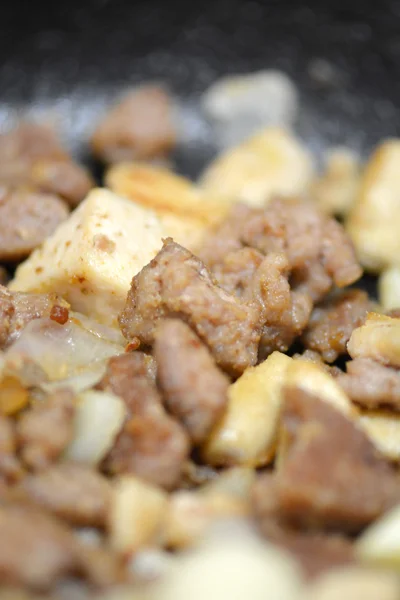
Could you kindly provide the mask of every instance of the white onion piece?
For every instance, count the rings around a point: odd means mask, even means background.
[[[49,319],[37,319],[30,322],[23,331],[21,335],[6,353],[6,362],[22,358],[30,358],[43,369],[50,381],[63,380],[79,373],[84,367],[91,366],[97,362],[103,362],[112,356],[122,353],[124,350],[123,346],[94,334],[77,321],[71,319],[63,326]]]
[[[70,311],[69,316],[75,323],[79,324],[92,333],[102,339],[122,346],[126,345],[126,341],[119,329],[102,324],[90,317],[74,311]]]
[[[50,393],[55,391],[58,389],[66,387],[72,389],[75,394],[79,394],[96,386],[103,377],[105,373],[107,365],[107,360],[102,361],[96,361],[93,365],[89,365],[71,376],[62,380],[42,383],[39,387],[46,392]]]
[[[123,401],[113,394],[102,391],[91,390],[80,394],[75,419],[75,431],[74,436],[65,453],[63,458],[91,465],[96,465],[104,458],[111,448],[115,439],[122,427],[125,418],[126,410]]]

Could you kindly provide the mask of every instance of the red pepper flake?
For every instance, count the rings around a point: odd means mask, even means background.
[[[129,342],[125,348],[125,352],[132,352],[137,350],[140,346],[140,342],[139,338],[135,337]]]
[[[54,305],[51,310],[50,316],[50,320],[51,319],[63,325],[67,322],[69,316],[69,312],[67,308],[58,305]]]

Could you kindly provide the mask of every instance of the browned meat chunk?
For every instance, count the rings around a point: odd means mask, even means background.
[[[145,85],[131,91],[115,106],[110,110],[99,124],[92,137],[91,144],[94,153],[97,157],[105,162],[110,163],[133,160],[147,160],[166,156],[176,143],[176,134],[173,119],[173,106],[172,99],[162,87],[155,85]]]
[[[352,401],[368,409],[372,409],[382,406],[387,406],[400,411],[400,372],[394,369],[376,362],[371,359],[365,358],[359,358],[349,361],[346,365],[347,373],[343,373],[336,379]]]
[[[400,500],[400,479],[389,463],[380,456],[367,436],[342,414],[328,404],[298,389],[287,389],[285,395],[285,407],[283,413],[284,436],[288,442],[284,460],[275,477],[275,486],[279,518],[290,525],[312,529],[333,530],[354,533],[359,531]],[[267,478],[264,496],[262,490],[263,483],[259,483],[257,512],[263,519],[264,505],[268,515],[271,509],[270,489],[271,483]]]
[[[274,473],[268,473],[260,476],[253,487],[253,504],[262,534],[270,541],[288,551],[299,563],[308,578],[316,577],[327,570],[355,562],[351,540],[339,534],[310,531],[295,529],[282,520],[277,492],[277,481]]]
[[[241,205],[235,206],[225,221],[211,234],[200,250],[199,255],[210,269],[217,282],[226,290],[240,297],[244,295],[243,291],[250,283],[254,273],[262,268],[261,256],[266,256],[265,261],[270,261],[268,269],[265,263],[262,301],[265,307],[265,321],[260,343],[259,358],[264,359],[274,350],[287,351],[297,337],[302,334],[308,322],[313,305],[324,297],[334,285],[342,287],[353,282],[361,276],[361,269],[357,262],[352,245],[341,226],[335,221],[319,212],[313,204],[299,201],[275,199],[264,208],[253,208]]]
[[[6,416],[0,415],[0,477],[9,482],[14,482],[22,476],[23,472],[19,461],[16,455],[16,438],[14,424],[12,420]]]
[[[6,285],[8,282],[10,278],[10,277],[7,271],[4,267],[0,266],[0,285]]]
[[[74,162],[62,146],[54,130],[50,126],[31,123],[21,123],[19,126],[9,132],[0,135],[0,182],[12,188],[27,187],[52,193],[62,196],[68,203],[74,206],[83,199],[94,184],[92,179],[87,171]]]
[[[231,214],[207,240],[200,252],[200,256],[208,266],[213,267],[222,261],[226,253],[246,246],[255,249],[265,255],[271,252],[286,252],[294,283],[311,296],[314,302],[320,301],[334,283],[340,288],[352,283],[360,277],[362,272],[357,260],[350,240],[339,223],[319,212],[313,204],[305,202],[275,199],[264,208],[253,208],[240,206],[234,207]]]
[[[244,204],[237,203],[232,208],[229,214],[215,230],[209,234],[201,248],[199,249],[198,256],[211,270],[218,269],[220,264],[224,262],[225,257],[230,254],[242,249],[244,245],[242,239],[242,229],[243,225],[254,213],[254,209]]]
[[[50,517],[40,511],[24,505],[13,504],[0,507],[0,580],[2,584],[10,584],[26,586],[33,589],[46,589],[51,587],[59,577],[74,573],[78,570],[79,564],[74,538],[69,531]]]
[[[52,194],[19,190],[12,191],[4,187],[0,194],[0,261],[17,261],[26,257],[50,235],[54,232],[57,226],[68,217],[69,212],[65,203],[58,197]]]
[[[361,290],[354,289],[342,293],[314,309],[307,328],[302,338],[305,347],[320,353],[324,360],[330,363],[335,361],[338,357],[347,353],[346,349],[347,343],[354,329],[362,325],[368,312],[373,309],[373,304],[369,299],[367,293]]]
[[[2,585],[23,586],[31,590],[45,591],[51,589],[65,577],[79,575],[88,579],[90,583],[100,587],[118,583],[123,579],[123,572],[116,562],[115,558],[101,548],[91,547],[80,542],[70,529],[49,514],[32,505],[14,501],[0,506],[0,580]]]
[[[261,337],[259,354],[261,359],[265,358],[275,350],[286,351],[291,345],[296,337],[300,335],[307,325],[312,308],[312,302],[307,294],[296,291],[291,291],[288,279],[289,275],[289,265],[285,254],[270,252],[262,263],[265,275],[263,289],[263,301],[265,309],[265,323]]]
[[[122,332],[127,339],[137,338],[144,344],[153,344],[156,326],[161,318],[176,315],[185,320],[210,349],[216,361],[224,370],[237,375],[243,372],[247,367],[256,363],[262,322],[261,308],[258,302],[240,302],[236,299],[214,284],[207,270],[201,261],[187,250],[168,238],[162,249],[155,258],[134,277],[124,310],[120,316],[120,324]],[[263,282],[256,278],[251,294],[257,295]]]
[[[312,350],[307,349],[302,353],[297,353],[292,356],[293,359],[298,360],[304,360],[316,364],[322,368],[328,373],[332,375],[333,377],[337,377],[343,374],[343,371],[338,367],[334,365],[329,365],[324,362],[321,355],[319,353]]]
[[[230,381],[217,367],[208,349],[184,322],[174,319],[169,319],[161,322],[156,332],[154,352],[157,363],[158,379],[168,410],[182,422],[194,443],[200,443],[205,439],[215,424],[222,415],[227,402],[227,391]]]
[[[263,255],[255,249],[249,248],[240,248],[242,249],[232,251],[227,254],[212,268],[211,273],[213,277],[219,286],[229,293],[238,296],[239,298],[243,296],[244,292],[250,285],[254,275],[263,260]]]
[[[61,463],[42,472],[25,477],[21,483],[21,489],[26,493],[30,500],[50,512],[74,525],[85,526],[105,526],[111,497],[111,483],[99,473],[88,467],[81,465],[69,463]]]
[[[173,488],[180,480],[183,467],[188,455],[189,447],[187,436],[181,426],[165,413],[155,382],[148,373],[149,365],[148,357],[139,351],[110,359],[107,372],[100,385],[101,389],[109,389],[124,400],[128,411],[128,418],[111,451],[105,461],[105,468],[112,473],[134,473],[148,481],[167,488]]]
[[[68,445],[74,435],[74,419],[75,409],[73,392],[67,388],[56,392],[48,397],[43,403],[37,404],[22,415],[17,424],[17,438],[20,449],[21,458],[26,465],[35,470],[41,470],[47,468],[52,462],[56,461]]]
[[[80,201],[84,199],[90,190],[94,185],[94,181],[87,171],[72,161],[54,161],[46,159],[37,163],[32,171],[33,185],[42,191],[57,195],[64,199],[70,206],[75,207]]]
[[[18,292],[13,292],[0,285],[0,348],[4,348],[16,340],[25,326],[31,321],[38,318],[46,317],[55,318],[55,310],[58,315],[56,319],[59,323],[62,314],[62,320],[66,321],[65,317],[68,317],[68,311],[69,305],[61,298],[54,293],[44,294],[37,294]]]

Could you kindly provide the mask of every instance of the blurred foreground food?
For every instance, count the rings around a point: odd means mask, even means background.
[[[349,599],[394,600],[400,597],[400,291],[398,271],[397,141],[384,142],[364,167],[351,151],[338,147],[325,157],[325,169],[318,174],[312,155],[286,127],[295,118],[297,98],[289,80],[265,72],[258,78],[221,82],[203,98],[211,119],[222,119],[218,106],[229,106],[222,143],[225,149],[207,168],[197,184],[155,162],[164,161],[178,140],[177,103],[161,85],[149,84],[132,91],[99,122],[91,141],[94,153],[106,164],[105,188],[95,187],[89,175],[69,158],[47,126],[24,124],[0,138],[0,182],[5,183],[0,208],[0,259],[8,269],[1,269],[0,296],[0,599],[194,600],[198,599],[341,600]],[[270,129],[266,107],[248,120],[261,87],[270,96],[289,93]],[[362,267],[380,273],[380,303],[361,288]],[[23,258],[10,282],[7,270]],[[241,143],[231,149],[225,146],[232,138]],[[264,128],[253,131],[260,118]]]

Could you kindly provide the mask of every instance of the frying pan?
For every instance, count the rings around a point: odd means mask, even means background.
[[[179,171],[194,178],[215,152],[214,140],[198,108],[198,97],[215,79],[224,74],[249,72],[265,68],[282,69],[292,77],[301,93],[301,113],[297,126],[298,132],[319,157],[328,144],[345,144],[365,156],[382,137],[395,135],[400,113],[400,80],[397,75],[400,66],[399,1],[364,2],[335,0],[313,1],[208,0],[185,2],[180,0],[82,0],[25,2],[15,0],[2,3],[0,23],[0,127],[4,127],[20,116],[53,116],[72,150],[79,159],[89,162],[86,142],[96,120],[110,102],[126,87],[145,80],[165,80],[180,99],[182,108],[181,141],[175,157]]]

